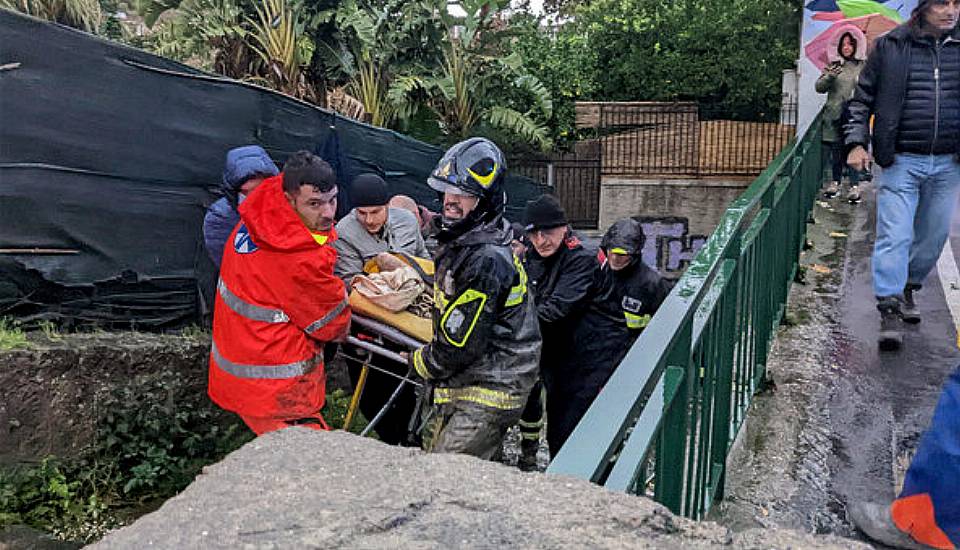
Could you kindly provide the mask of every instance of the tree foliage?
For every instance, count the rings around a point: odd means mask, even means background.
[[[692,99],[717,106],[728,116],[763,119],[775,116],[780,100],[781,70],[793,67],[798,53],[801,3],[795,0],[675,0],[671,2],[656,0],[593,0],[579,5],[576,10],[576,33],[586,38],[588,46],[597,56],[597,97],[607,100],[661,100]]]
[[[511,40],[512,51],[522,60],[524,70],[537,78],[552,98],[553,115],[548,122],[552,133],[552,139],[560,146],[569,145],[580,137],[576,131],[574,101],[600,99],[598,91],[603,75],[599,73],[597,52],[590,47],[587,37],[576,30],[573,25],[568,25],[553,33],[544,29],[538,19],[527,16],[520,16],[514,21],[515,33]]]
[[[707,115],[756,120],[773,120],[779,111],[781,71],[793,67],[799,48],[800,0],[548,0],[545,5],[553,12],[542,19],[508,7],[508,0],[459,0],[451,11],[446,0],[129,0],[154,31],[138,43],[154,52],[234,78],[252,80],[322,105],[333,90],[348,98],[354,113],[362,107],[369,122],[442,144],[474,134],[500,139],[508,148],[567,146],[581,137],[575,127],[574,101],[696,100]],[[98,0],[0,0],[0,5],[95,31],[102,20]]]

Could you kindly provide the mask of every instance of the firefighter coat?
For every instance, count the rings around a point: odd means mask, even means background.
[[[548,396],[548,441],[552,454],[556,453],[569,436],[620,362],[671,290],[673,284],[637,258],[621,271],[614,271],[605,262],[595,274],[594,293],[586,312],[578,321],[571,339],[573,349],[563,371],[556,374],[559,381]],[[557,402],[553,406],[549,402],[550,396]]]
[[[434,339],[410,357],[418,375],[433,382],[435,403],[471,403],[492,409],[520,411],[537,377],[541,340],[533,301],[527,290],[527,278],[524,269],[509,248],[512,235],[508,225],[499,216],[495,222],[481,225],[442,245],[437,253],[436,264],[433,321]]]

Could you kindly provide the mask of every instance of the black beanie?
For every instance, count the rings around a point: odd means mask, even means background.
[[[543,195],[527,203],[524,218],[524,230],[529,231],[537,229],[547,229],[562,226],[568,224],[564,211],[558,200],[553,195]]]
[[[353,208],[362,207],[367,207],[384,206],[388,204],[390,198],[388,192],[386,183],[379,175],[368,173],[356,177],[352,183],[349,195]]]

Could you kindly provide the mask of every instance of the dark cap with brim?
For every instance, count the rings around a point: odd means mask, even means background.
[[[548,229],[568,225],[568,222],[563,209],[556,197],[549,195],[543,195],[527,203],[524,218],[524,227],[525,231],[531,231],[539,229]]]

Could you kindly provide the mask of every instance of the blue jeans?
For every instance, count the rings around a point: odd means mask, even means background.
[[[898,153],[893,164],[883,169],[877,180],[877,212],[876,239],[872,261],[874,292],[878,298],[901,295],[906,283],[921,284],[936,263],[947,239],[960,185],[960,164],[953,155],[925,155]]]

